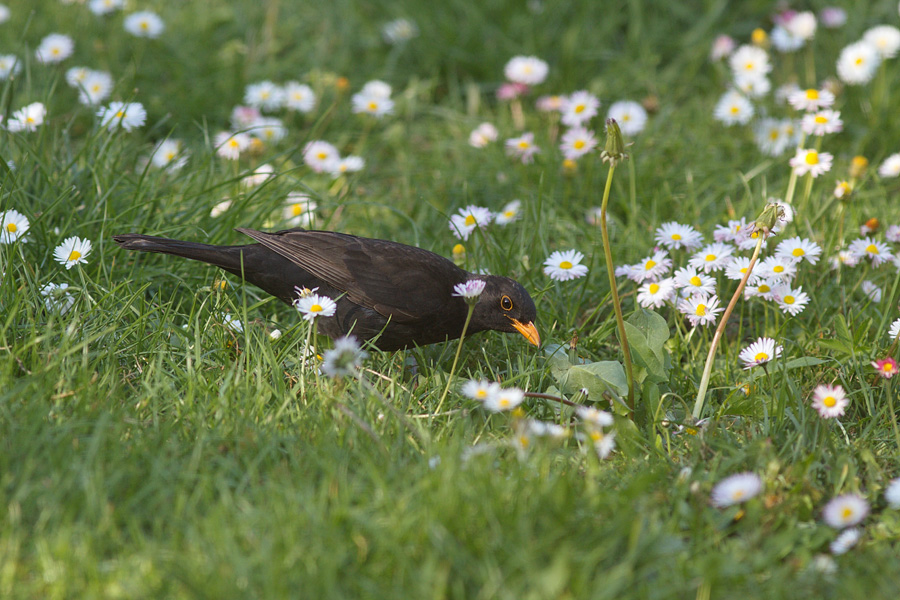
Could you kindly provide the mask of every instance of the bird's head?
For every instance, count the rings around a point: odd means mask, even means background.
[[[521,333],[532,345],[540,346],[540,337],[534,323],[536,319],[536,307],[530,295],[518,282],[506,277],[488,275],[477,277],[484,280],[486,285],[475,306],[470,327],[472,332],[487,330]]]

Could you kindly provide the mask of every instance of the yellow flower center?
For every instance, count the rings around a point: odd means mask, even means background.
[[[515,217],[516,211],[512,210],[508,210],[503,213],[504,217],[509,218]]]
[[[703,283],[699,277],[695,275],[695,276],[691,277],[689,281],[691,285],[700,287],[699,286]]]
[[[841,516],[843,519],[847,519],[851,517],[853,514],[853,510],[848,506],[843,508],[841,512]]]
[[[125,113],[124,112],[120,110],[115,113],[115,117],[119,119],[122,119],[125,115]]]
[[[586,105],[584,104],[579,104],[574,108],[574,112],[578,114],[582,112],[586,109]]]
[[[566,269],[570,269],[573,267],[573,263],[569,261],[563,261],[559,264],[559,268]]]
[[[885,363],[882,367],[883,372],[889,372],[893,370],[893,364],[888,362],[889,363]]]
[[[658,284],[654,283],[650,284],[649,289],[650,294],[655,294],[659,291],[660,287]]]
[[[818,90],[814,89],[810,89],[806,90],[806,95],[807,99],[813,100],[817,100],[819,98],[819,94]]]
[[[655,267],[657,263],[656,262],[652,260],[648,260],[645,264],[645,270],[650,270]]]
[[[731,114],[733,114],[734,115],[739,113],[740,111],[740,107],[736,105],[733,105],[730,109]]]
[[[827,396],[822,400],[822,404],[826,407],[829,408],[833,408],[837,403],[837,399],[833,396]]]
[[[750,71],[754,70],[755,66],[755,64],[751,61],[750,61],[745,64],[745,69],[746,71]]]
[[[718,257],[714,254],[709,254],[705,257],[705,261],[708,262],[712,262],[716,260],[717,258]]]
[[[785,304],[791,305],[795,302],[795,298],[790,295],[786,295],[783,300]]]
[[[597,430],[592,430],[589,435],[592,441],[596,443],[604,439],[604,435],[601,431]]]
[[[585,141],[579,139],[575,141],[573,145],[576,150],[578,150],[582,149],[585,145]]]
[[[518,147],[523,150],[527,150],[530,146],[529,142],[525,140],[520,140],[518,143]]]
[[[76,250],[73,250],[70,254],[67,260],[70,261],[76,261],[82,256],[81,253]]]
[[[467,226],[472,226],[476,224],[477,222],[476,218],[472,215],[471,214],[466,216],[464,223]]]
[[[265,100],[269,98],[270,96],[270,92],[267,90],[263,90],[261,93],[261,98]]]
[[[781,273],[785,270],[783,266],[779,265],[777,265],[773,268],[773,272],[777,273]]]
[[[763,352],[759,352],[759,353],[755,355],[754,360],[757,361],[765,361],[769,360],[769,357],[767,353]]]
[[[796,257],[804,256],[805,255],[805,251],[801,248],[797,247],[799,248],[795,248],[792,252],[792,255]]]
[[[315,156],[320,160],[325,160],[328,156],[327,152],[323,151],[321,151]]]
[[[625,113],[627,114],[621,115],[621,120],[626,122],[630,120],[631,118],[630,114],[629,114]]]
[[[671,235],[671,239],[675,241],[678,241],[682,239],[682,236],[680,235],[681,234],[675,233]]]
[[[745,495],[745,491],[741,489],[736,489],[732,494],[732,500],[737,501],[739,501],[743,499]]]
[[[698,304],[696,308],[696,315],[701,316],[705,316],[706,312],[706,305],[702,304]]]
[[[827,118],[821,115],[816,115],[814,118],[815,123],[820,124],[824,124],[828,122]]]
[[[300,203],[296,203],[290,206],[292,216],[298,216],[304,213],[304,205]]]
[[[760,284],[762,285],[759,285],[758,290],[760,293],[767,293],[772,290],[771,289],[768,285],[764,284]]]
[[[478,399],[482,399],[486,398],[488,394],[486,389],[478,389],[475,394],[477,400]]]
[[[748,268],[749,267],[743,267],[740,269],[740,273],[745,274],[747,272]]]
[[[818,153],[814,150],[810,150],[806,155],[804,161],[809,165],[815,165],[819,163]]]
[[[149,22],[147,21],[141,21],[140,24],[140,28],[145,31],[149,29]]]
[[[777,129],[773,129],[769,131],[769,136],[772,141],[773,141],[777,140],[780,136],[780,131]]]
[[[6,225],[6,230],[10,233],[15,233],[18,229],[17,225],[14,223],[10,223]]]
[[[310,307],[309,311],[315,313],[320,312],[324,310],[324,308],[319,304],[314,304]]]
[[[453,247],[452,252],[455,255],[465,254],[465,247],[461,244],[457,244]]]
[[[520,445],[523,449],[527,449],[530,443],[530,441],[528,437],[524,435],[519,435],[518,440]]]
[[[855,61],[855,63],[858,67],[859,66],[863,64],[864,60],[862,57],[858,57]]]
[[[870,254],[879,254],[879,250],[875,244],[870,244],[866,247],[865,251]]]
[[[377,110],[378,106],[377,102],[373,101],[370,101],[368,105],[368,110],[373,112]]]
[[[507,408],[510,406],[510,402],[508,398],[501,398],[498,403],[501,408]]]

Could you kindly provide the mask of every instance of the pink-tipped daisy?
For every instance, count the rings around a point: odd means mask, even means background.
[[[777,345],[774,339],[765,337],[761,337],[740,352],[739,359],[744,362],[744,369],[749,369],[766,363],[777,358],[782,354],[783,346]]]
[[[843,388],[839,385],[834,386],[824,385],[818,385],[813,392],[812,407],[819,413],[822,418],[827,419],[839,417],[843,415],[847,406],[849,405],[849,401]]]
[[[874,361],[871,364],[876,370],[880,376],[886,379],[892,378],[898,371],[898,364],[896,360],[891,357]]]

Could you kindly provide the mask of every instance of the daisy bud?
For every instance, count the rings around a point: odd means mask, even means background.
[[[766,207],[757,219],[754,225],[754,229],[762,231],[766,234],[772,231],[779,219],[779,212],[783,215],[783,209],[777,204],[771,203],[766,205]]]
[[[768,35],[765,30],[761,28],[757,28],[752,32],[751,36],[751,40],[754,45],[762,47],[766,47],[768,44]]]
[[[858,155],[853,157],[850,168],[850,176],[857,179],[862,177],[868,166],[869,162],[867,158],[860,155]]]
[[[607,135],[605,149],[601,154],[602,159],[609,162],[613,167],[619,162],[628,158],[628,155],[624,152],[625,146],[620,129],[615,119],[607,118],[606,124]]]

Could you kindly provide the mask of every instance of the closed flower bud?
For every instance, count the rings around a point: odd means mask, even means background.
[[[601,155],[602,159],[609,162],[613,166],[629,157],[625,152],[625,146],[620,129],[615,119],[607,118],[606,123],[607,136],[605,148]]]
[[[864,174],[868,166],[869,162],[867,158],[860,155],[858,155],[853,157],[850,168],[850,176],[856,179],[861,178]]]

